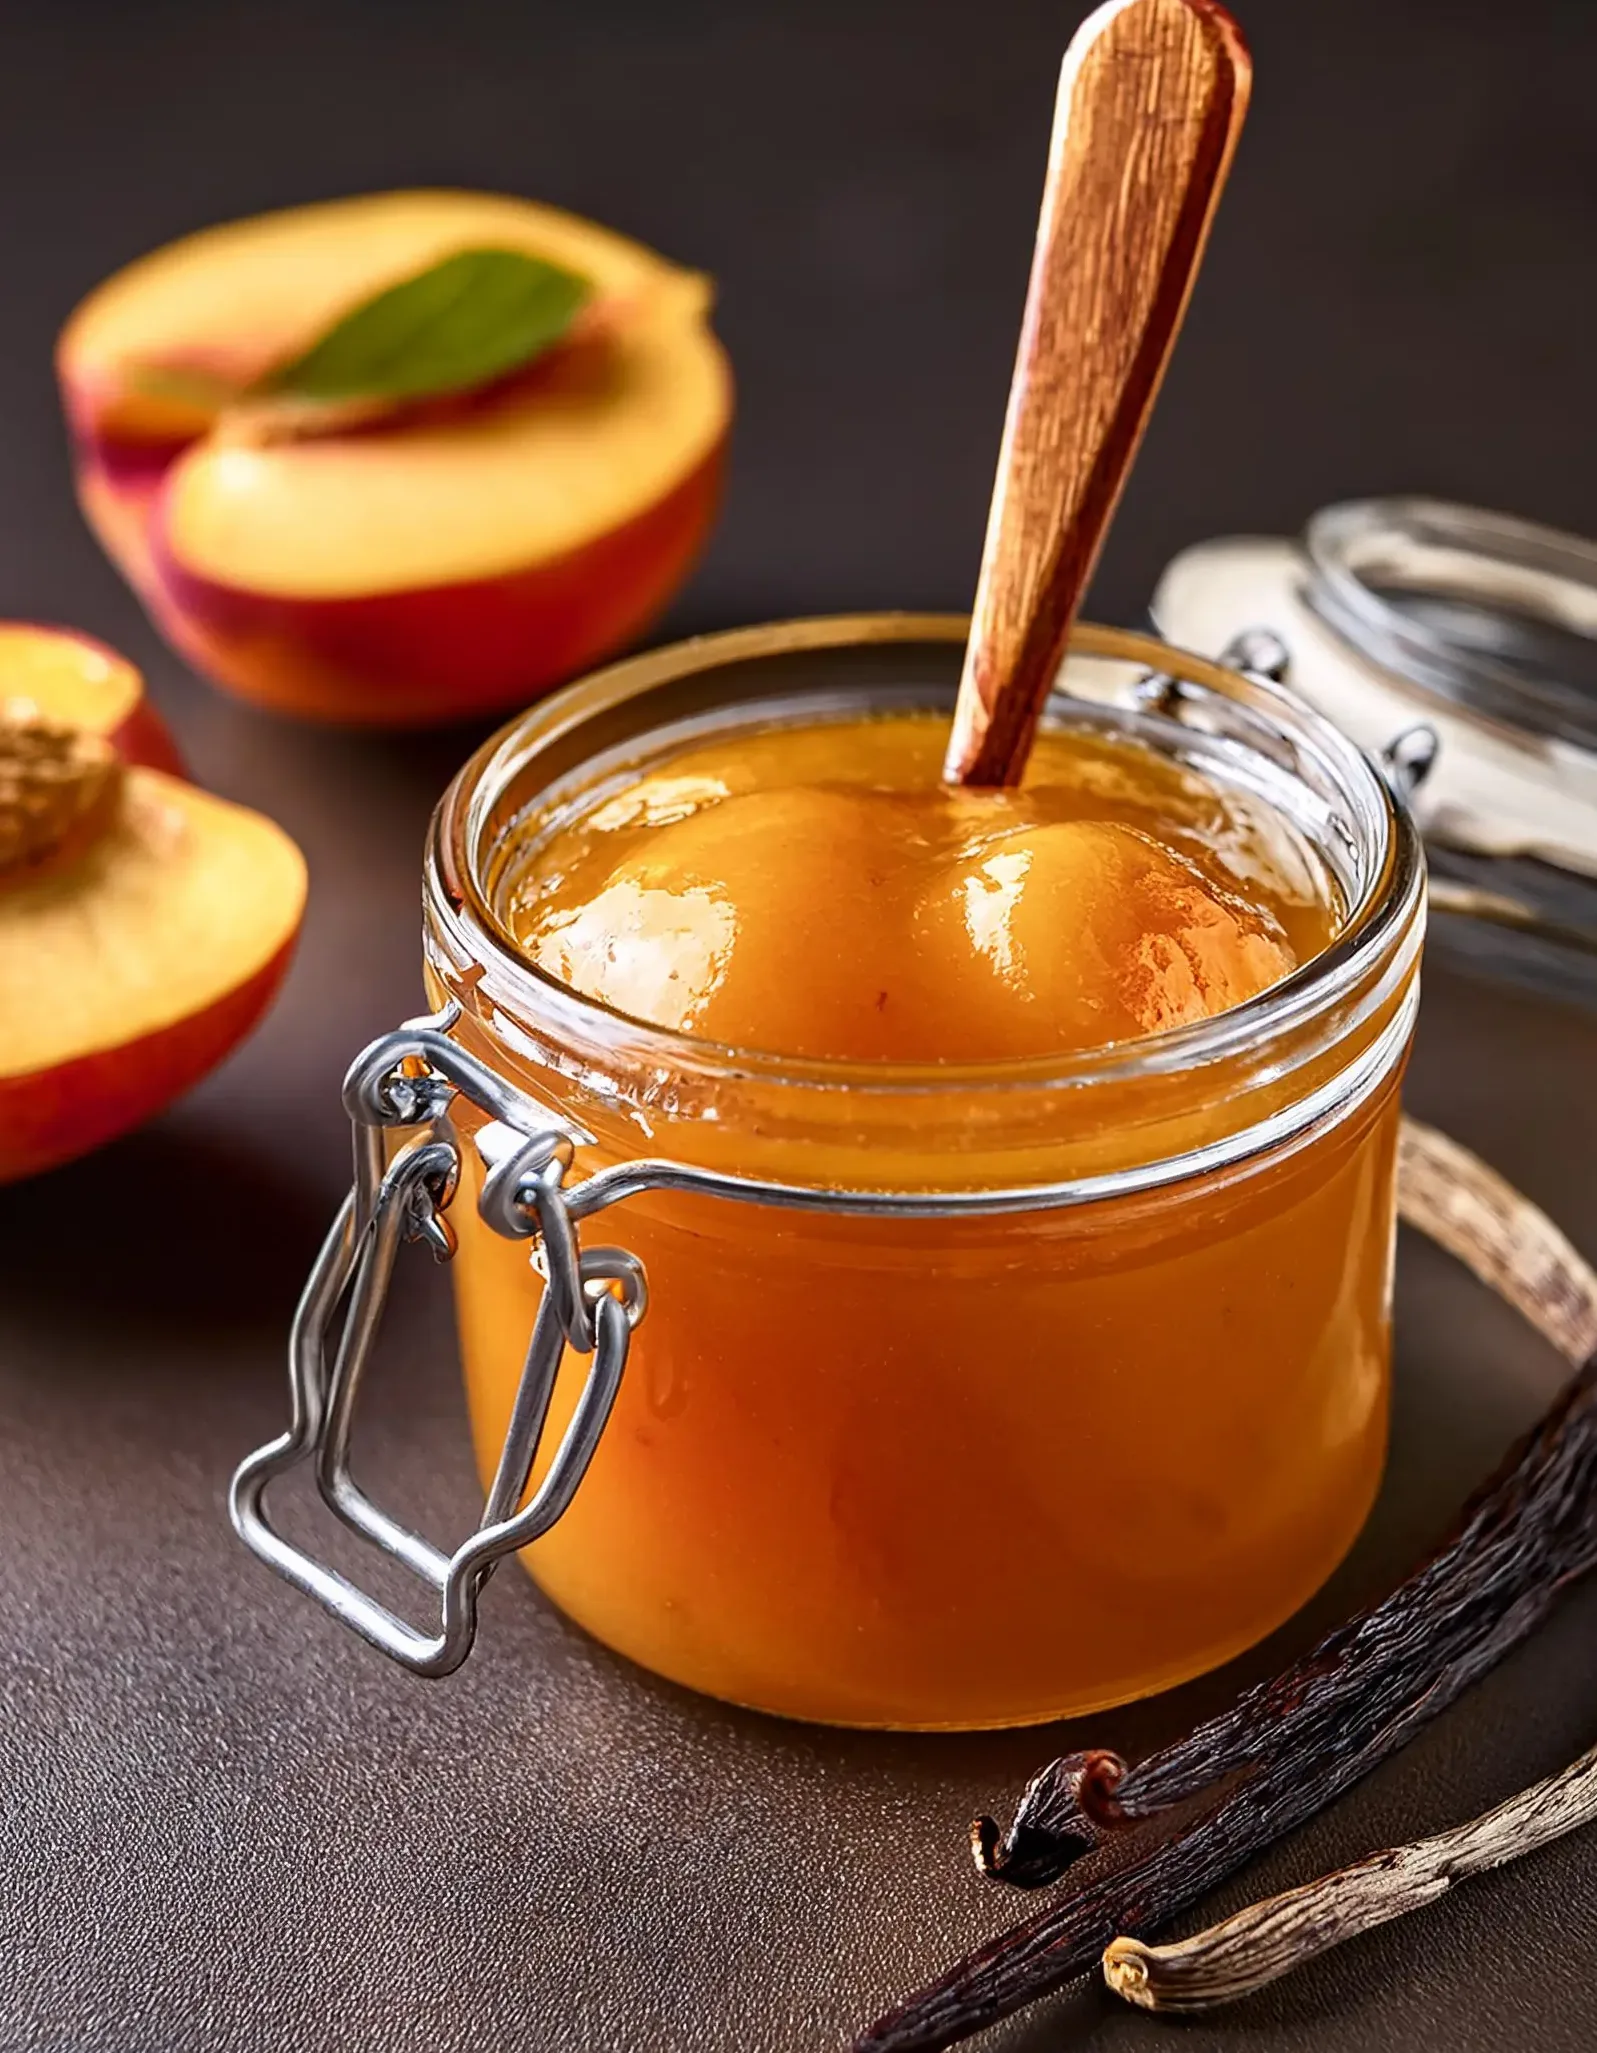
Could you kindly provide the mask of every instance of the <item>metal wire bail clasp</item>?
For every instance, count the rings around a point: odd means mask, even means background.
[[[381,1651],[419,1675],[441,1677],[461,1665],[474,1641],[479,1593],[501,1559],[545,1533],[570,1506],[610,1414],[647,1296],[643,1266],[619,1247],[581,1249],[563,1186],[577,1147],[592,1137],[559,1122],[449,1038],[459,1010],[452,1006],[373,1041],[349,1068],[343,1094],[354,1140],[355,1182],[312,1269],[293,1322],[289,1345],[291,1420],[288,1431],[244,1460],[233,1480],[229,1506],[235,1530],[255,1554]],[[376,1336],[400,1245],[416,1240],[447,1261],[456,1245],[446,1212],[459,1180],[461,1144],[447,1116],[458,1096],[488,1115],[474,1143],[487,1169],[478,1210],[491,1229],[507,1238],[534,1240],[545,1282],[500,1460],[475,1531],[449,1555],[384,1511],[355,1483],[348,1450],[358,1389]],[[440,1630],[430,1637],[279,1532],[268,1518],[264,1495],[273,1478],[310,1461],[319,1493],[334,1516],[436,1591],[441,1601]],[[567,1346],[591,1359],[570,1423],[540,1483],[518,1511],[536,1460],[562,1356]],[[415,1130],[394,1147],[384,1133]]]

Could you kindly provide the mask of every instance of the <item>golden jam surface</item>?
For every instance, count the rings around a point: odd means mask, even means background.
[[[934,714],[904,714],[729,735],[653,761],[637,778],[575,810],[533,848],[510,893],[508,924],[527,957],[560,982],[635,1018],[714,1042],[795,1057],[912,1062],[974,1062],[1088,1050],[1190,1023],[1249,999],[1324,947],[1336,930],[1337,894],[1309,847],[1267,805],[1187,771],[1135,743],[1063,728],[1042,733],[1020,789],[953,791],[939,782],[947,725]]]
[[[968,1727],[1049,1719],[1142,1696],[1217,1665],[1272,1630],[1322,1583],[1358,1532],[1379,1482],[1386,1438],[1397,1069],[1368,1095],[1295,1140],[1210,1174],[1091,1203],[985,1217],[799,1212],[662,1190],[625,1200],[584,1229],[641,1257],[651,1292],[609,1424],[571,1509],[523,1559],[553,1601],[606,1644],[680,1683],[766,1711],[867,1726]],[[1128,744],[1047,733],[1019,792],[960,794],[938,788],[943,723],[916,716],[737,735],[660,758],[527,832],[508,874],[512,925],[530,957],[618,1008],[701,1036],[798,1055],[953,1060],[1086,1048],[1196,1017],[1267,985],[1333,937],[1340,908],[1314,857],[1273,814]],[[542,1287],[525,1245],[497,1238],[476,1213],[481,1164],[466,1147],[454,1277],[473,1438],[485,1479],[495,1468]],[[788,1141],[740,1120],[735,1093],[707,1127],[686,1114],[647,1129],[505,1041],[467,1005],[461,1038],[600,1135],[578,1174],[641,1151],[694,1159],[773,1165]],[[963,1071],[930,1127],[870,1150],[870,1179],[894,1188],[933,1142],[975,1177]],[[1182,1146],[1236,1130],[1226,1063],[1214,1064]],[[1062,1124],[1096,1116],[1098,1087],[1035,1099],[1044,1165]],[[567,1354],[544,1438],[552,1449],[570,1415],[589,1363]]]

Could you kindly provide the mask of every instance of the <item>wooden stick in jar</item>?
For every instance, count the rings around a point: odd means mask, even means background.
[[[1129,1936],[1114,1939],[1101,1957],[1108,1987],[1136,2006],[1165,2014],[1196,2014],[1251,1994],[1332,1948],[1444,1896],[1460,1880],[1511,1862],[1582,1826],[1597,1822],[1597,1748],[1556,1775],[1544,1779],[1463,1826],[1372,1855],[1353,1865],[1254,1905],[1184,1941],[1154,1947]]]
[[[1064,57],[1037,237],[967,651],[944,773],[948,783],[991,786],[1018,782],[1074,619],[1144,428],[1181,321],[1246,108],[1252,69],[1237,25],[1214,0],[1109,0],[1081,26]]]

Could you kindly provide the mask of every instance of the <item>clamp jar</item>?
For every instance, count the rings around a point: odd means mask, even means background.
[[[708,637],[615,665],[533,708],[467,763],[438,808],[425,861],[425,965],[437,1017],[375,1046],[350,1075],[363,1181],[301,1309],[295,1430],[240,1471],[234,1519],[273,1564],[411,1667],[440,1673],[469,1645],[476,1589],[497,1557],[537,1535],[522,1558],[549,1597],[605,1643],[677,1682],[766,1711],[855,1725],[952,1729],[1052,1719],[1154,1692],[1220,1663],[1276,1627],[1322,1583],[1358,1533],[1379,1483],[1386,1440],[1398,1094],[1415,1012],[1424,898],[1421,853],[1404,804],[1370,760],[1280,686],[1127,633],[1081,628],[1046,718],[1133,740],[1275,806],[1320,854],[1345,908],[1333,945],[1252,1001],[1196,1024],[1091,1054],[954,1066],[847,1063],[750,1055],[638,1023],[551,981],[516,951],[503,912],[527,842],[670,748],[734,729],[952,705],[966,627],[957,617],[886,615],[801,622]],[[471,1430],[489,1493],[480,1532],[448,1558],[361,1499],[342,1465],[357,1365],[402,1231],[449,1238]],[[275,1536],[260,1510],[268,1474],[314,1452],[327,1502],[444,1593],[444,1633],[428,1642]],[[346,1290],[350,1332],[331,1369],[325,1339]],[[384,1191],[398,1220],[377,1256]],[[416,1129],[396,1154],[378,1128]]]

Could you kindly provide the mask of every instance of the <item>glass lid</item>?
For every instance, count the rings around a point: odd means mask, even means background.
[[[1361,654],[1421,690],[1500,725],[1597,751],[1597,543],[1496,513],[1416,497],[1358,500],[1328,507],[1312,517],[1303,536],[1309,572],[1304,597],[1319,616]]]

